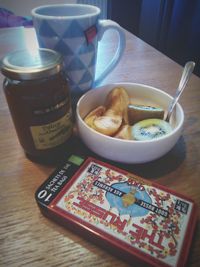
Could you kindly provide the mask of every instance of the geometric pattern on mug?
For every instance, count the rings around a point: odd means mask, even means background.
[[[70,23],[65,21],[62,23],[56,20],[49,21],[41,20],[40,23],[38,19],[37,24],[40,41],[40,47],[47,47],[51,49],[55,50],[61,53],[64,57],[64,63],[68,78],[71,89],[75,94],[81,94],[85,91],[89,90],[92,86],[94,78],[96,59],[96,55],[97,35],[92,42],[88,44],[84,32],[86,26],[86,30],[88,25],[80,25],[76,20],[72,20]],[[96,24],[96,18],[92,25]]]

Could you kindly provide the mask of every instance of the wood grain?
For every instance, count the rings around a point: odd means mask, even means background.
[[[19,144],[2,89],[3,76],[0,75],[0,192],[0,266],[29,266],[33,267],[54,266],[91,266],[122,267],[130,266],[116,256],[107,252],[107,248],[100,248],[44,217],[40,212],[34,199],[34,194],[36,190],[52,171],[55,167],[32,162],[25,155]],[[185,127],[181,138],[172,150],[160,159],[150,163],[138,165],[127,165],[112,163],[137,174],[155,181],[190,197],[200,206],[200,119],[200,80],[197,76],[193,75],[180,101],[185,111]],[[119,82],[138,82],[157,87],[173,95],[182,72],[182,67],[161,53],[126,31],[127,43],[126,50],[120,62],[113,72],[102,83]],[[198,221],[190,252],[187,267],[200,267],[200,225]],[[100,70],[113,51],[115,44],[115,36],[108,35],[103,39],[101,57]],[[4,56],[6,52],[13,50],[16,42],[9,42],[0,48],[0,57]],[[83,151],[88,154],[93,154],[78,140],[72,152]],[[18,32],[13,29],[8,29],[3,32],[5,38],[6,32],[16,40]],[[21,46],[25,45],[23,38]]]

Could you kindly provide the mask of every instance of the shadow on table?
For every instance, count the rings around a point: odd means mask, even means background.
[[[138,164],[124,164],[111,161],[107,160],[104,158],[99,157],[99,156],[92,152],[87,148],[85,146],[81,141],[77,140],[75,145],[76,149],[74,149],[73,153],[76,153],[80,155],[80,150],[83,154],[81,155],[85,156],[86,155],[94,157],[118,167],[131,172],[139,176],[142,176],[143,178],[154,179],[161,177],[170,173],[176,169],[184,160],[186,155],[186,147],[185,142],[183,137],[181,137],[172,150],[162,157],[161,158],[154,161],[148,163]]]
[[[180,164],[184,161],[186,154],[186,148],[184,139],[182,136],[172,150],[162,157],[154,161],[146,163],[140,164],[125,164],[112,161],[106,159],[99,156],[86,147],[82,141],[77,137],[73,137],[70,141],[70,145],[66,148],[66,153],[64,153],[64,157],[58,158],[56,162],[45,162],[45,164],[55,167],[65,162],[70,155],[73,154],[84,157],[93,157],[122,169],[133,173],[144,178],[151,179],[156,179],[163,176],[168,174],[177,169]],[[39,162],[43,164],[44,162]]]
[[[179,165],[183,162],[186,156],[186,147],[185,142],[183,137],[181,137],[174,147],[167,154],[160,158],[151,162],[146,163],[142,164],[132,165],[128,165],[127,164],[126,169],[136,174],[145,178],[149,178],[151,179],[158,178],[164,175],[166,175],[177,169]]]

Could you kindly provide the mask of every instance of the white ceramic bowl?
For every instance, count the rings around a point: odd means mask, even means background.
[[[124,87],[128,93],[130,97],[136,98],[138,102],[149,104],[153,103],[162,107],[166,110],[172,97],[166,93],[156,88],[141,84],[131,83],[117,83],[113,84],[109,84],[89,91],[80,98],[77,104],[76,115],[77,128],[80,137],[86,145],[90,149],[97,154],[107,159],[124,163],[142,163],[154,160],[162,156],[172,149],[172,148],[176,143],[181,135],[184,119],[184,113],[180,104],[177,104],[173,112],[170,122],[173,128],[172,132],[160,138],[146,141],[123,140],[107,136],[97,132],[86,125],[83,119],[90,111],[99,105],[104,104],[109,91],[118,86]]]

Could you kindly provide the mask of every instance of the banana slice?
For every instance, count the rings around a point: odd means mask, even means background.
[[[114,137],[117,138],[121,139],[130,140],[132,139],[131,132],[131,126],[129,125],[123,125],[120,129],[116,134]]]
[[[104,106],[100,106],[95,109],[88,114],[84,120],[86,124],[90,127],[103,134],[111,136],[115,135],[119,130],[123,122],[125,122],[125,124],[128,124],[128,111],[129,97],[125,89],[121,87],[116,87],[108,94],[106,102],[106,109]],[[119,136],[125,136],[125,128]],[[126,134],[128,137],[128,130],[126,129],[127,133]]]
[[[99,106],[93,110],[86,116],[84,120],[87,125],[92,128],[94,128],[94,119],[98,117],[103,115],[105,111],[106,110],[104,106]]]
[[[129,104],[128,107],[128,111],[129,121],[130,125],[132,125],[137,122],[143,120],[153,118],[163,119],[164,115],[164,111],[162,108],[150,106],[138,105]]]
[[[94,128],[97,131],[103,134],[110,136],[114,135],[117,132],[121,125],[122,121],[122,117],[117,115],[111,117],[109,116],[104,116],[96,117],[93,122]]]
[[[106,102],[106,111],[105,115],[111,114],[109,113],[112,112],[116,115],[117,115],[121,116],[126,125],[127,123],[128,125],[128,110],[129,98],[128,94],[124,88],[122,87],[116,87],[108,94]]]

